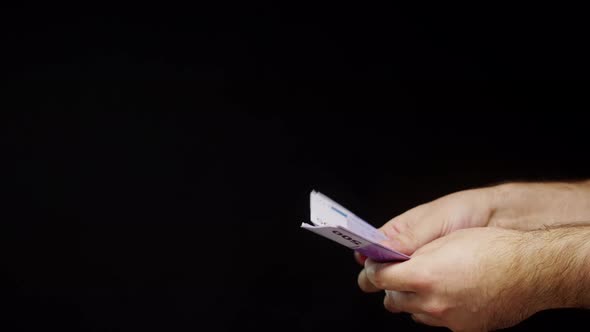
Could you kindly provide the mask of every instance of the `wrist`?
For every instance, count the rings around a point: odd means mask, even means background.
[[[491,210],[490,219],[488,225],[504,228],[523,230],[531,230],[538,229],[548,226],[554,226],[568,224],[585,224],[590,223],[590,180],[571,183],[562,182],[548,183],[508,183],[486,188],[489,193]]]
[[[506,183],[490,187],[484,188],[489,199],[490,203],[490,215],[488,225],[508,229],[518,229],[514,227],[517,216],[513,210],[517,205],[522,204],[523,186],[521,183]]]

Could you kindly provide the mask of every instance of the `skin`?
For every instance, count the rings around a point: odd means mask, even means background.
[[[416,321],[433,326],[445,326],[454,331],[486,331],[512,326],[539,311],[552,308],[584,307],[590,308],[590,220],[590,181],[572,183],[515,183],[458,192],[417,207],[393,219],[380,228],[390,239],[386,245],[412,256],[410,260],[400,263],[377,263],[356,254],[357,261],[366,267],[359,274],[358,283],[363,292],[385,291],[384,306],[391,312],[409,312]]]

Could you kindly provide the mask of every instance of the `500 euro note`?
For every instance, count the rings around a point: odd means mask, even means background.
[[[343,207],[326,196],[313,190],[310,195],[310,218],[312,225],[304,223],[302,223],[301,227],[355,250],[361,254],[379,262],[396,261],[401,261],[409,259],[410,257],[380,244],[388,240],[384,234]]]

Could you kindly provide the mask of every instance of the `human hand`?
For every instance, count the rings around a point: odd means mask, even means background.
[[[481,188],[456,192],[427,203],[415,207],[385,223],[380,229],[386,235],[389,240],[384,244],[408,255],[412,255],[418,248],[438,238],[460,229],[487,226],[494,211],[495,193],[491,188]]]
[[[416,207],[394,218],[382,226],[380,230],[385,233],[389,240],[383,244],[411,256],[417,249],[432,241],[456,230],[474,227],[483,227],[487,225],[493,212],[493,206],[495,198],[495,192],[489,188],[484,188],[457,192]],[[358,275],[358,283],[364,291],[371,292],[380,291],[378,287],[372,286],[366,275],[364,268]],[[360,265],[364,265],[366,257],[355,252],[355,258]]]
[[[416,321],[433,326],[445,326],[455,331],[475,331],[495,329],[511,326],[535,313],[548,307],[548,303],[559,306],[555,294],[551,290],[554,284],[563,282],[558,275],[543,275],[552,271],[548,268],[543,268],[544,263],[550,264],[537,250],[544,245],[534,246],[535,239],[525,232],[495,228],[472,228],[458,231],[424,245],[414,252],[410,260],[400,263],[377,263],[369,259],[365,263],[365,279],[359,280],[361,289],[368,291],[377,289],[386,291],[384,306],[392,312],[409,312]]]
[[[492,273],[476,282],[472,279],[464,280],[460,278],[454,280],[454,294],[465,294],[467,300],[483,289],[484,295],[512,288],[526,292],[531,289],[527,284],[541,283],[537,288],[543,295],[551,292],[541,292],[551,284],[538,275],[550,273],[564,262],[554,260],[555,252],[550,251],[542,261],[538,251],[548,249],[547,243],[541,242],[536,245],[537,251],[531,250],[531,246],[525,246],[537,263],[537,268],[544,263],[552,261],[551,268],[543,269],[540,273],[530,266],[532,259],[523,260],[523,255],[496,261],[491,259],[497,255],[493,246],[488,247],[490,257],[474,258],[480,256],[470,256],[471,246],[477,245],[479,235],[471,238],[476,243],[467,243],[454,246],[446,243],[466,233],[477,232],[514,234],[531,239],[532,234],[543,235],[542,231],[524,233],[513,230],[535,230],[566,225],[586,225],[590,219],[590,181],[575,183],[511,183],[498,186],[464,191],[452,194],[414,208],[386,223],[381,229],[390,240],[384,244],[412,256],[410,261],[390,266],[417,266],[416,257],[436,257],[438,250],[445,253],[431,260],[438,262],[438,271],[425,265],[426,276],[444,276],[446,263],[450,277],[458,271],[464,272],[463,278],[476,275],[468,265],[481,272],[481,266],[498,265],[515,260],[521,262],[514,267],[529,266],[530,274],[537,276],[534,282],[525,279],[521,283],[513,282],[524,278],[515,276],[502,285],[489,285],[491,281],[502,281],[502,276]],[[470,320],[489,322],[479,328],[489,328],[495,324],[499,326],[512,324],[545,307],[551,301],[553,306],[570,305],[572,301],[563,299],[569,292],[553,291],[554,298],[550,301],[544,296],[537,296],[535,305],[524,306],[519,300],[527,297],[500,296],[499,302],[513,304],[512,315],[488,296],[480,300],[476,297],[464,303],[488,303],[489,310],[481,310],[474,306],[476,312],[471,314]],[[432,314],[419,313],[414,316],[417,320],[434,325],[439,325],[449,321],[445,326],[453,327],[452,322],[467,324],[461,315],[461,307],[443,307],[442,313],[437,310]],[[359,286],[367,292],[384,290],[383,284],[372,284],[377,281],[369,277],[367,269],[363,269],[358,278]],[[386,305],[395,297],[412,298],[404,292],[387,292]],[[439,284],[449,288],[449,281],[426,279],[430,285]],[[586,307],[590,305],[590,296],[584,291],[586,297],[581,306]],[[355,257],[361,265],[365,263],[366,258],[355,253]],[[479,246],[484,247],[489,243],[484,235]],[[447,305],[453,304],[451,299],[462,300],[449,294]],[[366,265],[387,266],[369,261]],[[418,287],[423,275],[417,274]],[[587,237],[576,242],[587,243]],[[566,260],[566,266],[577,266]],[[393,312],[401,309],[394,307],[389,307]],[[575,257],[576,248],[570,256]],[[463,305],[463,314],[468,311]],[[556,248],[561,251],[561,243]],[[579,266],[589,266],[590,262]],[[420,258],[418,263],[426,259]],[[502,236],[501,239],[511,238]]]
[[[525,230],[541,229],[546,226],[556,226],[566,224],[586,224],[590,218],[590,180],[574,183],[511,183],[490,187],[462,191],[450,194],[428,203],[416,207],[392,219],[380,228],[390,240],[385,245],[409,255],[422,246],[436,239],[459,229],[490,226],[510,229]],[[355,253],[355,257],[362,266],[365,258]]]

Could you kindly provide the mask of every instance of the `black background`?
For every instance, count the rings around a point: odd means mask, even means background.
[[[130,8],[12,7],[2,11],[4,97],[1,136],[4,155],[2,239],[3,275],[8,278],[2,289],[2,320],[7,330],[116,331],[261,330],[425,330],[403,315],[392,316],[381,307],[381,295],[364,295],[355,287],[358,268],[349,251],[297,227],[309,218],[308,195],[313,188],[322,191],[377,226],[413,206],[454,191],[503,181],[577,179],[590,176],[587,153],[586,84],[569,82],[455,82],[456,78],[583,78],[588,73],[584,46],[585,24],[576,8],[476,8],[431,6],[311,5],[244,3],[181,7],[144,5]],[[514,329],[569,328],[587,329],[588,313],[570,310],[541,313]]]

